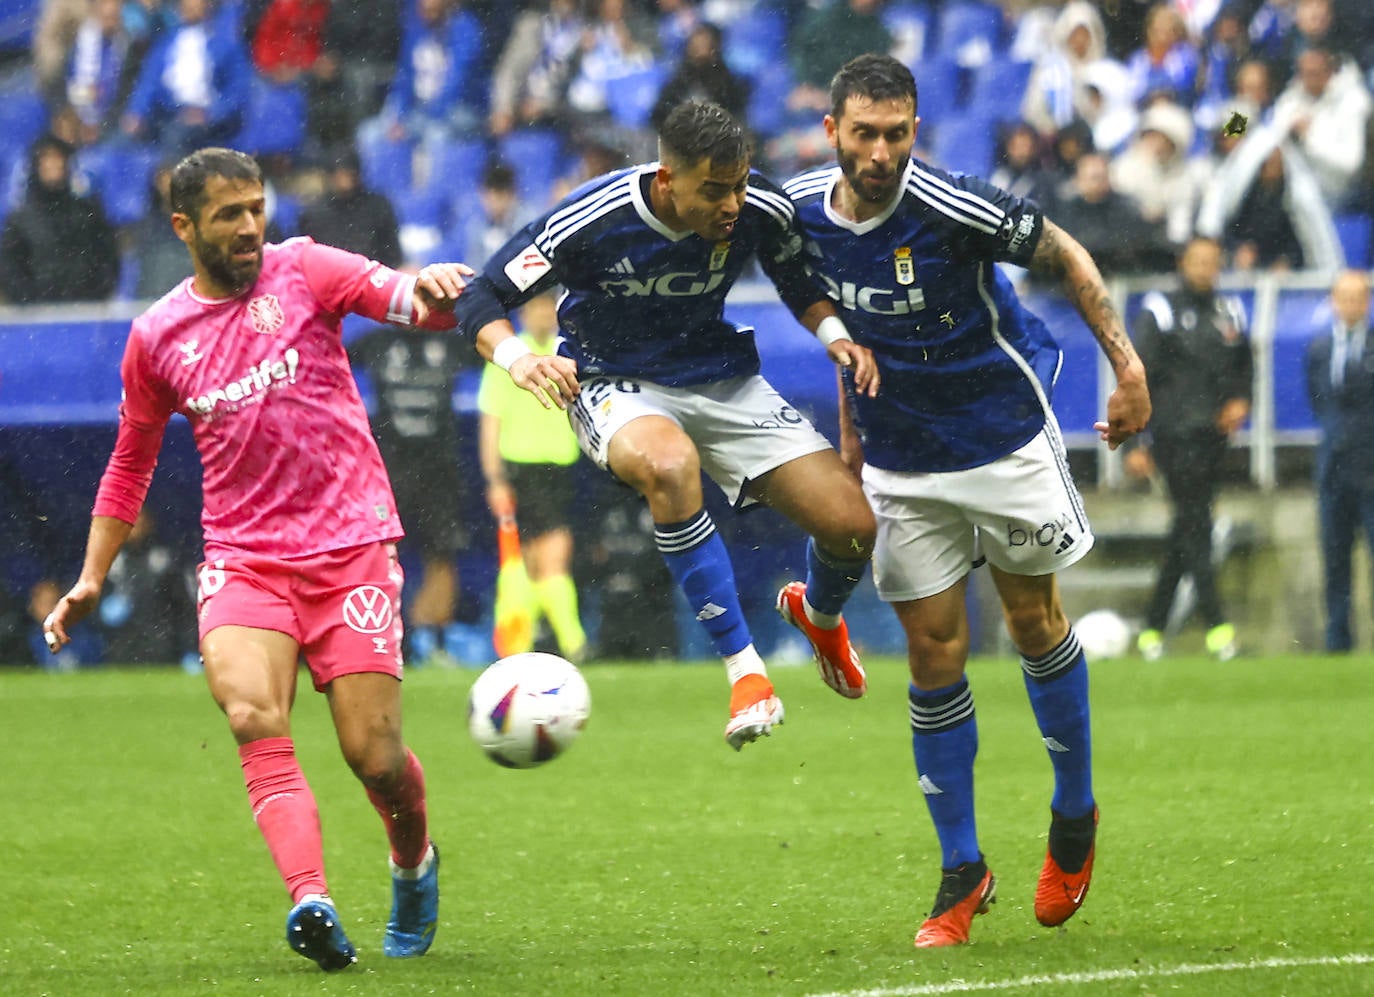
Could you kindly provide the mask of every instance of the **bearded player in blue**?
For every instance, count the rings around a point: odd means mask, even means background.
[[[778,611],[809,638],[826,684],[850,699],[863,696],[867,680],[840,613],[869,560],[876,525],[858,481],[826,439],[761,377],[753,332],[723,320],[725,295],[755,254],[784,302],[865,395],[879,390],[872,354],[851,340],[824,289],[805,268],[793,206],[781,189],[751,170],[749,141],[741,125],[715,104],[688,102],[671,111],[659,134],[660,161],[607,174],[584,185],[512,238],[466,289],[455,314],[483,356],[507,370],[514,382],[549,403],[567,406],[583,452],[645,497],[653,517],[656,543],[677,583],[724,661],[732,692],[725,739],[736,750],[782,723],[783,711],[744,618],[728,553],[704,504],[700,472],[705,471],[737,508],[760,502],[779,511],[809,534],[807,581],[787,584],[778,595]],[[557,284],[567,290],[559,306],[560,356],[536,357],[514,334],[507,312]]]
[[[785,185],[805,231],[808,259],[827,285],[856,341],[872,349],[883,381],[879,394],[841,393],[841,455],[860,473],[879,526],[873,564],[878,595],[893,606],[907,636],[910,716],[917,775],[941,845],[943,874],[932,911],[914,938],[918,948],[966,943],[972,919],[994,900],[996,884],[978,844],[972,770],[978,742],[973,698],[965,672],[970,640],[965,600],[970,566],[986,557],[1055,776],[1047,854],[1035,894],[1035,917],[1047,927],[1062,924],[1079,909],[1091,880],[1098,813],[1092,786],[1087,663],[1060,601],[1054,573],[1082,558],[1094,542],[1049,403],[1063,355],[1041,321],[1024,308],[996,263],[1015,263],[1058,279],[1101,345],[1117,377],[1105,421],[1094,426],[1111,448],[1145,427],[1151,413],[1145,373],[1090,255],[1032,204],[970,176],[949,173],[911,158],[919,122],[915,81],[905,65],[887,56],[865,55],[848,62],[833,79],[826,133],[839,165],[802,175]]]

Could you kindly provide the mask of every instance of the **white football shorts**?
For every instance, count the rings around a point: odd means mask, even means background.
[[[960,471],[929,473],[900,472],[863,466],[863,489],[874,511],[878,529],[872,568],[879,598],[887,602],[904,602],[932,596],[948,589],[966,575],[980,557],[1011,575],[1036,576],[1055,573],[1077,562],[1091,549],[1094,539],[1078,491],[1071,477],[1058,428],[1051,419],[1037,436],[1015,452],[985,465]]]
[[[822,435],[759,374],[692,386],[669,387],[638,379],[599,377],[584,381],[569,414],[582,451],[602,469],[608,469],[608,451],[611,438],[630,421],[643,416],[662,415],[676,422],[696,445],[702,469],[724,492],[733,506],[742,507],[753,503],[740,495],[746,483],[787,462],[832,447]]]

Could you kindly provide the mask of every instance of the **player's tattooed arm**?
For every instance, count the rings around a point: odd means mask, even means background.
[[[1095,424],[1102,438],[1113,448],[1146,427],[1151,411],[1145,368],[1133,346],[1098,268],[1087,250],[1070,235],[1047,218],[1030,264],[1032,270],[1058,280],[1064,293],[1082,316],[1112,366],[1118,383],[1109,400],[1107,422]]]

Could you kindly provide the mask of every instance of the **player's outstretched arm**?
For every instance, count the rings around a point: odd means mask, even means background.
[[[132,525],[114,517],[96,515],[92,519],[82,571],[76,583],[58,602],[43,624],[44,635],[50,651],[54,653],[70,642],[68,627],[73,626],[92,612],[98,603],[103,584],[113,562],[132,530]]]
[[[1112,450],[1146,427],[1152,413],[1144,366],[1134,348],[1097,267],[1087,249],[1047,218],[1031,261],[1031,269],[1059,280],[1065,294],[1083,317],[1112,366],[1118,384],[1108,400],[1107,422],[1095,423],[1094,427]]]
[[[580,390],[575,363],[571,358],[554,355],[544,356],[533,353],[516,335],[513,327],[508,319],[502,318],[487,323],[478,330],[475,340],[477,350],[483,358],[506,370],[515,384],[534,395],[546,409],[555,406],[565,409]]]

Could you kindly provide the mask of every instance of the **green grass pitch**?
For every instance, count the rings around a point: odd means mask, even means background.
[[[1059,931],[1036,926],[1030,904],[1044,849],[1051,775],[1013,660],[977,660],[971,666],[982,744],[977,768],[981,841],[999,882],[1000,903],[975,923],[971,946],[918,953],[910,942],[937,886],[939,854],[912,771],[902,663],[870,661],[870,696],[854,703],[833,695],[809,669],[773,669],[789,719],[771,738],[732,753],[721,739],[728,692],[720,666],[596,665],[585,669],[594,699],[591,724],[569,754],[537,771],[507,771],[485,760],[465,734],[465,696],[475,672],[413,671],[406,680],[406,733],[427,771],[433,832],[444,853],[441,923],[434,949],[421,960],[390,962],[379,951],[390,896],[380,823],[338,755],[323,700],[302,683],[296,714],[297,747],[320,802],[331,885],[360,963],[330,977],[288,950],[281,936],[288,903],[249,813],[232,742],[200,679],[177,671],[0,672],[4,929],[0,936],[0,995],[175,994],[775,995],[1062,994],[1336,995],[1374,993],[1374,734],[1374,660],[1358,656],[1102,663],[1092,666],[1097,792],[1103,815],[1096,878],[1084,910]]]

